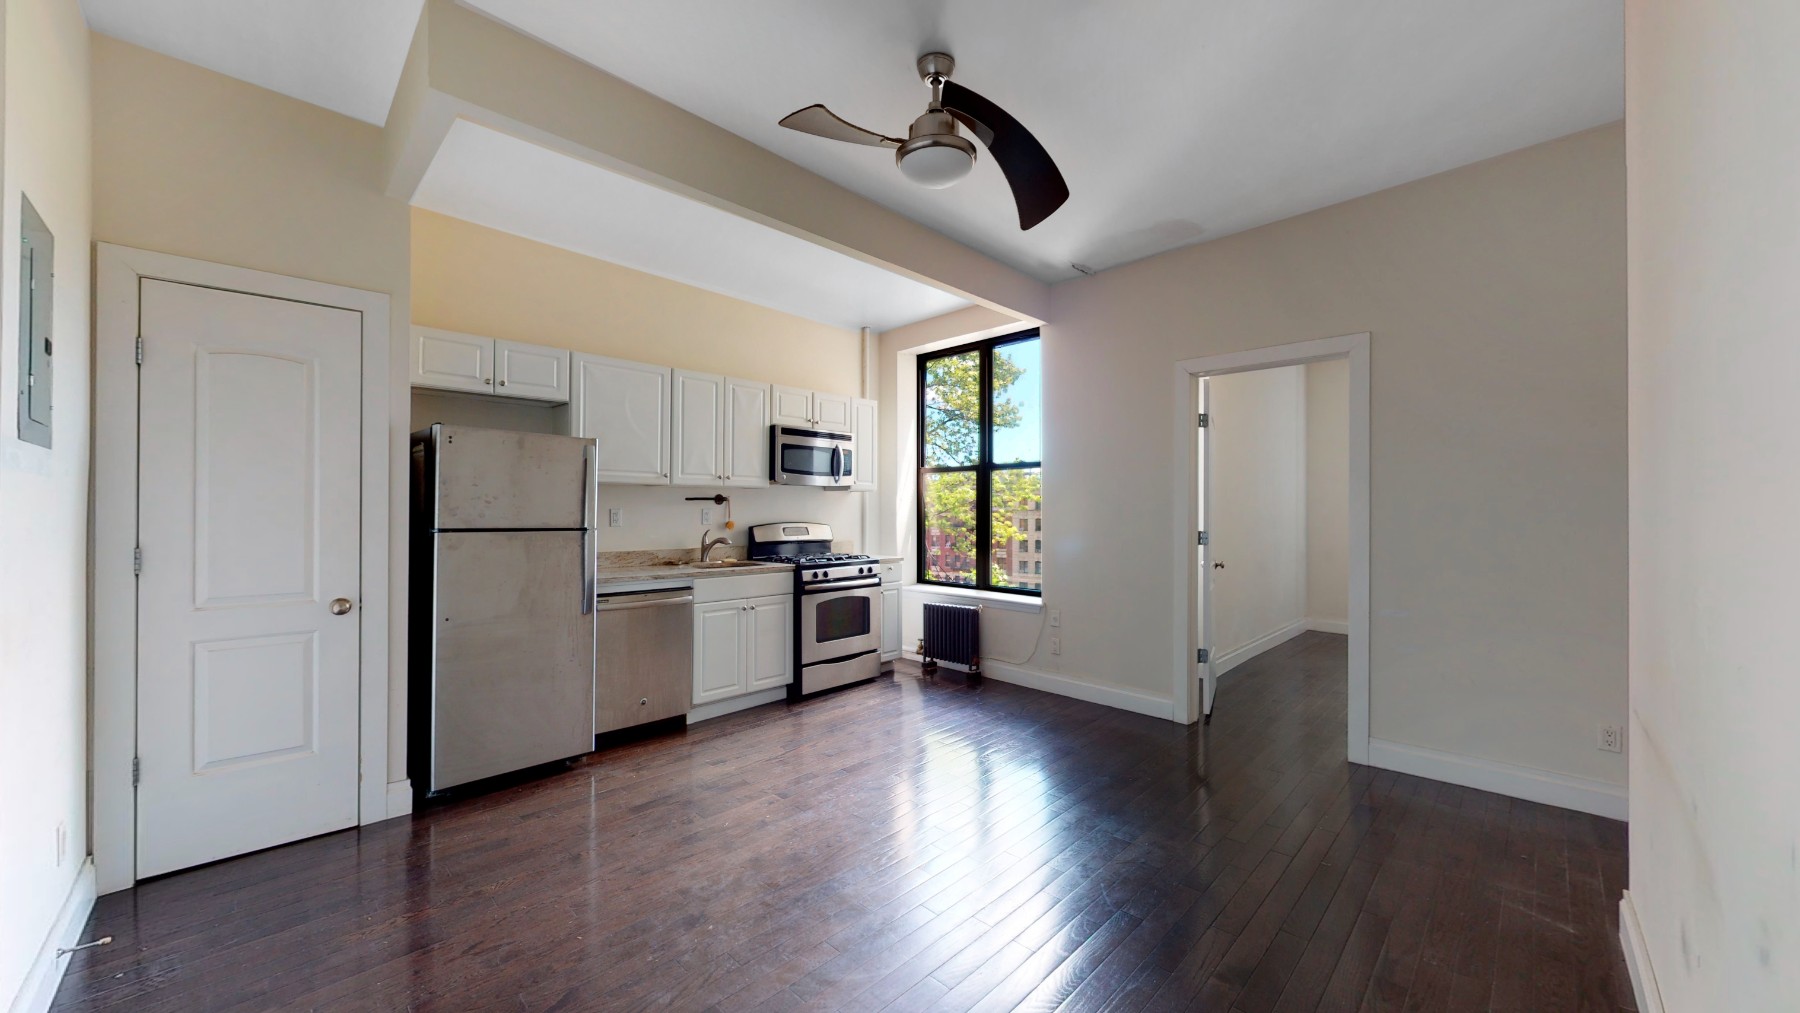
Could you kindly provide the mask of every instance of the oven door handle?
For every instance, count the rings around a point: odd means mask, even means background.
[[[807,585],[801,589],[803,594],[818,594],[851,590],[874,588],[881,586],[881,579],[877,576],[868,579],[840,583]]]

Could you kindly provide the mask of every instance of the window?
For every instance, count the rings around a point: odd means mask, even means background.
[[[1038,538],[1035,542],[1035,552],[1042,553],[1042,540]]]
[[[1020,574],[1024,574],[1028,572],[1029,566],[1028,562],[1025,560],[1019,560],[1017,569]]]
[[[919,543],[928,550],[921,556],[920,582],[1016,593],[1040,594],[1042,581],[1018,581],[1005,564],[1007,547],[1016,541],[1019,553],[1027,551],[1029,530],[1041,531],[1041,421],[1043,409],[1040,337],[1035,330],[919,356]],[[1026,561],[1020,560],[1018,573],[1026,573]]]

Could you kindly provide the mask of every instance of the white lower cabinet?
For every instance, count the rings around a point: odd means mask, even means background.
[[[793,680],[793,600],[791,594],[706,603],[695,605],[693,702],[696,706],[785,685]]]
[[[880,645],[880,657],[883,662],[898,660],[902,651],[901,618],[901,590],[898,583],[882,587],[881,597],[882,621]]]

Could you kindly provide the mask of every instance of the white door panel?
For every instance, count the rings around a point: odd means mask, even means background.
[[[793,595],[779,595],[748,600],[748,643],[745,654],[748,668],[745,689],[755,691],[789,684],[793,678],[794,651],[793,646]]]
[[[570,394],[570,354],[568,350],[497,339],[494,343],[496,393],[510,397],[556,402],[568,402]]]
[[[412,334],[411,383],[417,386],[485,393],[492,391],[494,342],[491,338],[425,328],[414,328]]]
[[[820,392],[814,395],[814,405],[813,416],[818,427],[825,430],[839,432],[849,432],[852,428],[852,398],[845,396]]]
[[[354,825],[358,806],[359,614],[331,615],[331,599],[359,600],[361,317],[356,312],[146,279],[140,296],[145,359],[140,373],[139,537],[144,557],[138,597],[138,877],[149,876]]]
[[[771,385],[771,421],[776,424],[810,428],[815,425],[813,393],[809,390],[778,385]]]
[[[717,486],[723,482],[725,470],[722,451],[724,417],[725,381],[722,376],[675,369],[673,376],[672,484]]]
[[[770,485],[769,451],[770,401],[770,384],[733,379],[727,379],[724,457],[727,485],[754,487]]]
[[[737,696],[744,692],[744,627],[749,603],[742,599],[695,606],[694,679],[692,702],[696,705]]]
[[[574,390],[571,401],[574,435],[597,439],[598,480],[603,483],[668,485],[670,472],[671,368],[577,354],[573,361]]]
[[[855,438],[852,465],[853,484],[852,491],[875,491],[877,484],[878,402],[868,399],[856,399],[853,403],[853,423],[851,430]]]

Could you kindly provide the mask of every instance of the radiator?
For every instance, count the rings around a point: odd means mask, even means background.
[[[924,641],[921,654],[927,664],[932,663],[970,673],[979,673],[979,624],[980,608],[976,606],[927,603],[923,606]]]

